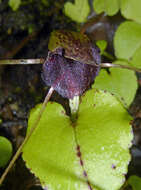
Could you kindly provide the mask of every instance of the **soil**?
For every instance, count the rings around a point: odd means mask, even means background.
[[[5,0],[0,3],[0,57],[5,59],[12,58],[20,59],[25,58],[46,58],[48,53],[48,42],[51,31],[58,29],[79,30],[81,26],[73,22],[63,14],[62,7],[66,0],[53,0],[55,1],[48,0],[48,4],[46,6],[42,1],[34,0],[26,1],[28,0],[23,0],[22,4],[17,11],[12,11],[8,4],[8,0]],[[26,132],[27,122],[30,110],[37,104],[43,102],[43,101],[48,89],[45,85],[41,78],[42,65],[14,65],[8,66],[1,65],[0,68],[0,136],[6,136],[12,143],[14,151],[15,152],[23,140]],[[135,136],[132,149],[131,147],[132,160],[129,166],[128,176],[135,174],[141,177],[141,115],[141,75],[137,74],[139,87],[135,98],[129,110],[134,119],[133,124],[133,128]],[[35,178],[25,166],[21,158],[19,158],[7,177],[3,185],[0,189],[5,190],[13,190],[17,189],[21,190],[42,189],[40,185],[39,180]],[[83,26],[92,41],[99,39],[103,39],[108,41],[108,51],[111,55],[113,52],[113,48],[112,43],[114,32],[119,24],[124,20],[120,15],[110,18],[103,15],[96,20]],[[69,115],[68,100],[55,93],[54,93],[51,100],[62,103]],[[5,169],[0,169],[0,173],[1,175]],[[91,17],[95,14],[92,10]]]

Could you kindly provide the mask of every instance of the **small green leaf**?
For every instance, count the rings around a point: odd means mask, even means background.
[[[99,13],[105,12],[110,16],[112,16],[116,14],[119,10],[120,6],[120,4],[119,0],[105,0],[107,1],[103,0],[94,0],[93,3],[94,11],[95,9],[96,13],[101,14]]]
[[[50,190],[62,189],[65,190],[87,190],[91,187],[96,190],[118,190],[124,182],[125,178],[124,176],[127,172],[127,168],[130,158],[129,149],[131,145],[131,141],[133,137],[131,127],[129,123],[131,119],[127,112],[117,100],[115,97],[108,93],[96,90],[89,90],[83,98],[80,106],[78,118],[76,125],[72,125],[70,119],[66,116],[62,107],[56,103],[49,103],[45,111],[42,116],[37,129],[36,129],[23,149],[23,158],[25,161],[27,166],[41,181],[42,185]],[[39,114],[39,112],[41,105],[37,105],[36,108],[32,110],[28,123],[28,132]]]
[[[122,0],[121,3],[121,12],[124,17],[128,19],[132,19],[133,20],[141,23],[141,9],[140,11],[141,5],[141,1],[139,0]]]
[[[9,0],[9,6],[13,9],[11,10],[16,11],[19,7],[21,3],[21,0]]]
[[[73,20],[79,23],[84,22],[86,21],[88,14],[89,16],[90,9],[89,5],[88,0],[75,0],[75,3],[74,4],[70,2],[66,2],[64,6],[64,10],[65,14]]]
[[[107,47],[107,41],[103,40],[99,40],[95,42],[97,43],[96,44],[99,48],[101,52],[102,55],[103,53]]]
[[[115,53],[117,57],[117,58],[122,59],[126,59],[132,63],[135,67],[138,66],[140,66],[141,68],[140,56],[139,56],[141,45],[141,24],[136,23],[131,21],[125,21],[119,26],[115,34],[114,39],[114,43]],[[135,55],[135,59],[134,57]]]
[[[137,176],[133,175],[135,176],[130,176],[130,177],[127,182],[128,182],[128,184],[132,186],[133,190],[141,190],[141,178]]]
[[[5,167],[5,166],[8,162],[10,159],[12,155],[12,146],[10,141],[6,138],[2,136],[0,136],[0,167]]]
[[[110,71],[110,75],[106,70],[102,69],[100,72],[99,77],[98,75],[93,86],[96,88],[109,91],[110,92],[114,94],[124,105],[124,106],[128,107],[132,102],[135,96],[137,88],[137,79],[134,72],[126,69],[111,68]],[[115,64],[124,64],[123,62],[117,61],[116,60]]]

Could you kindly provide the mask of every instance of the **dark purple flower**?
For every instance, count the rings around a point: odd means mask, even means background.
[[[83,94],[90,86],[94,81],[95,78],[98,74],[100,67],[101,58],[99,52],[98,48],[92,46],[91,51],[95,63],[94,65],[90,65],[68,58],[67,58],[62,54],[66,54],[62,48],[58,48],[58,50],[51,52],[48,53],[48,57],[43,65],[43,70],[42,77],[47,86],[53,86],[56,91],[63,97],[66,98],[71,99],[75,96],[79,96]]]

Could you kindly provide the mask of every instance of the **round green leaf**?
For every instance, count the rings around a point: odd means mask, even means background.
[[[121,3],[121,12],[124,17],[128,19],[132,19],[133,20],[141,23],[141,9],[140,11],[141,5],[141,1],[139,0],[122,0]]]
[[[9,6],[13,9],[11,10],[16,11],[19,7],[21,3],[21,0],[9,0]]]
[[[10,141],[6,138],[2,136],[0,136],[0,167],[4,167],[8,162],[10,159],[12,155],[12,146]]]
[[[141,24],[136,23],[131,21],[125,21],[127,22],[123,22],[118,28],[115,34],[114,39],[114,43],[115,53],[117,57],[117,58],[122,59],[127,59],[132,62],[132,60],[131,60],[135,53],[141,46]],[[136,66],[135,64],[134,66]]]
[[[130,123],[131,118],[115,97],[110,94],[95,90],[91,90],[82,98],[82,102],[79,110],[78,119],[75,125],[72,125],[70,118],[66,116],[62,107],[56,103],[49,103],[45,111],[42,116],[37,129],[36,129],[23,149],[23,158],[25,161],[27,166],[40,180],[42,184],[50,190],[55,190],[59,189],[68,190],[89,190],[90,188],[97,190],[110,190],[108,189],[116,190],[123,184],[125,175],[127,171],[127,167],[130,160],[129,147],[131,146],[132,134]],[[28,130],[29,131],[37,116],[42,105],[38,105],[30,114]]]
[[[84,168],[87,172],[88,177],[91,183],[99,189],[106,190],[112,189],[112,190],[120,188],[124,181],[124,175],[127,171],[127,164],[129,163],[130,157],[128,149],[131,146],[132,134],[131,126],[128,124],[131,118],[122,106],[116,99],[115,97],[108,93],[100,91],[89,91],[83,99],[82,103],[80,106],[79,117],[77,122],[76,133],[77,141],[80,146],[81,151],[84,164]]]
[[[95,9],[96,13],[101,14],[99,13],[105,12],[110,16],[112,16],[116,14],[119,10],[120,6],[119,7],[120,3],[119,0],[106,0],[108,1],[102,0],[94,0],[93,3],[94,11]]]
[[[133,190],[141,190],[141,178],[137,176],[133,175],[134,176],[130,176],[127,182],[128,182],[129,185],[131,185]]]
[[[135,96],[137,88],[137,79],[134,72],[130,70],[124,69],[115,68],[111,68],[109,74],[106,70],[102,69],[99,74],[99,76],[97,76],[94,84],[93,87],[103,90],[106,90],[117,96],[116,97],[124,104],[124,106],[128,107],[132,102]],[[119,61],[116,61],[115,64],[125,64]]]
[[[66,2],[64,6],[64,10],[65,14],[69,17],[74,21],[79,22],[77,23],[85,22],[90,12],[90,8],[89,5],[88,0],[75,0],[75,3],[74,4],[70,2]]]

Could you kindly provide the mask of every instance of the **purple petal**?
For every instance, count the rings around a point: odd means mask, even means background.
[[[65,98],[71,99],[75,96],[79,96],[83,94],[90,86],[93,82],[99,71],[100,66],[90,65],[78,62],[64,57],[60,54],[49,52],[48,56],[43,66],[43,70],[42,77],[47,86],[53,86],[56,91],[62,96]],[[99,61],[100,59],[98,56],[97,60]]]

